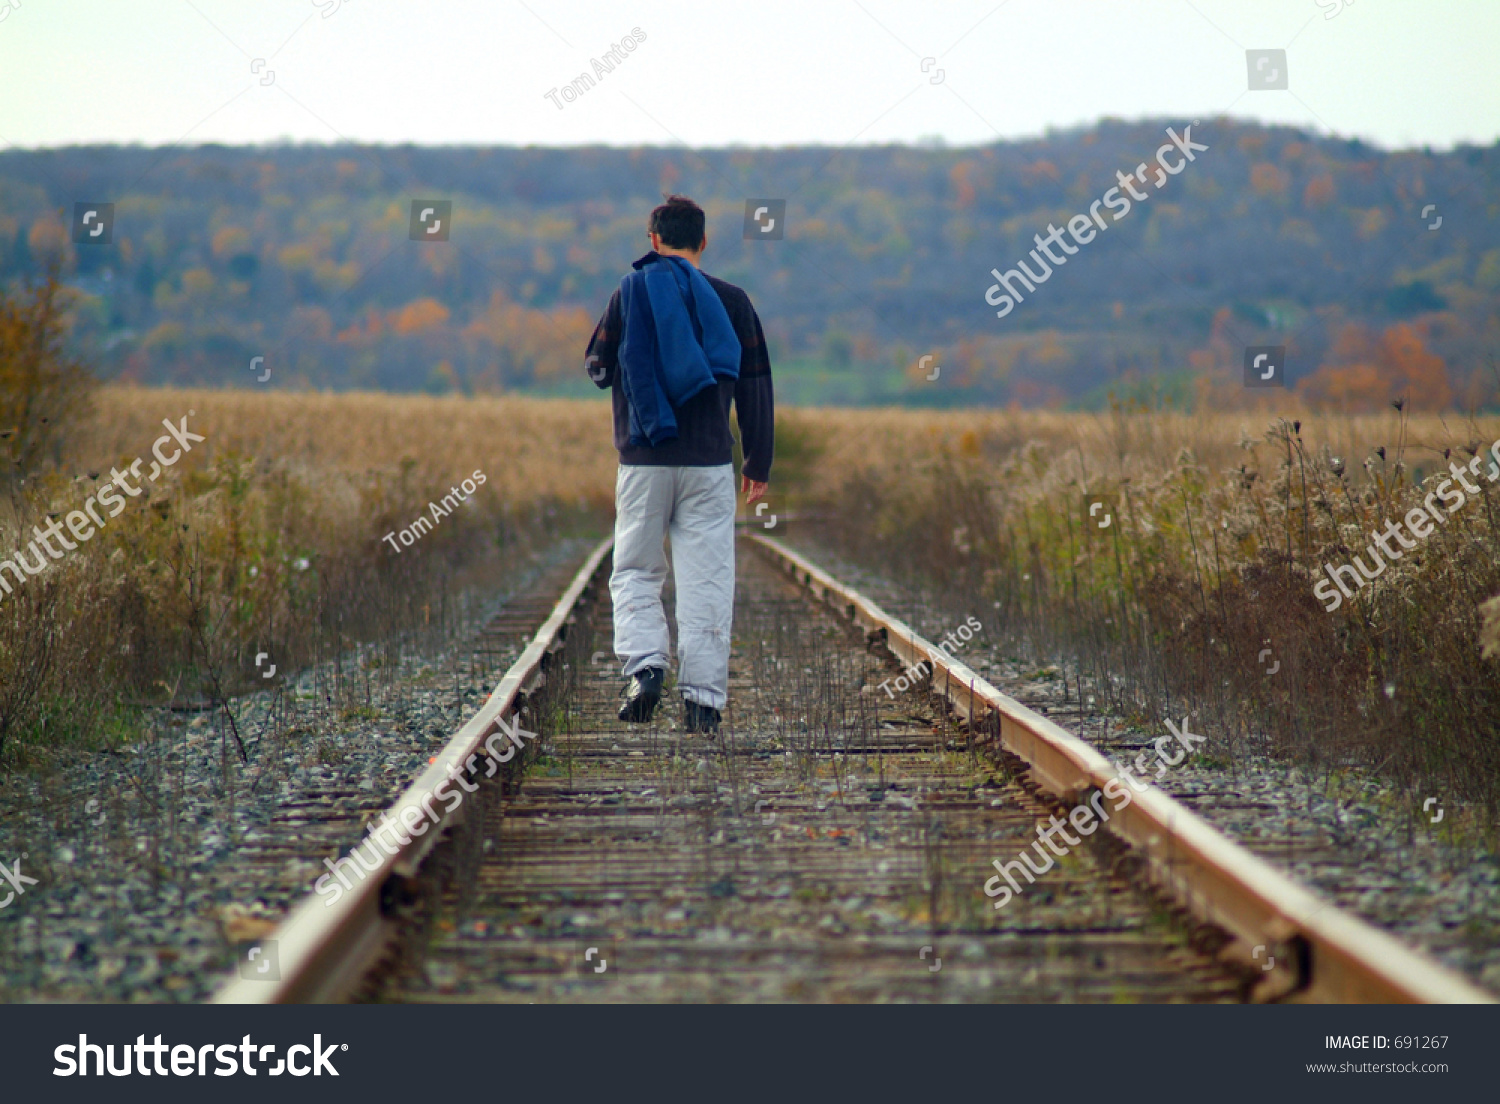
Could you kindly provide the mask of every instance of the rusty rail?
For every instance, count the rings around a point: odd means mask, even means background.
[[[410,812],[412,826],[425,821],[428,825],[421,835],[412,835],[391,854],[380,852],[380,865],[333,902],[310,893],[267,938],[277,941],[280,981],[233,979],[214,996],[214,1003],[309,1003],[337,1001],[349,995],[382,955],[395,935],[395,922],[386,915],[393,888],[415,875],[446,829],[460,822],[471,806],[461,802],[450,811],[432,801],[432,792],[450,779],[450,765],[469,778],[479,775],[482,762],[489,754],[484,744],[521,697],[535,690],[544,678],[550,656],[561,647],[575,606],[600,569],[614,542],[608,537],[593,550],[526,649],[504,675],[483,706],[453,736],[430,765],[387,810],[388,817],[399,825]],[[474,769],[463,769],[473,757],[479,760]]]
[[[1304,888],[1235,843],[1158,788],[1151,787],[1113,814],[1109,826],[1145,860],[1154,880],[1201,920],[1219,927],[1235,938],[1228,953],[1259,968],[1275,960],[1258,990],[1261,997],[1337,1003],[1494,1003],[1494,998],[1441,965]],[[815,596],[881,640],[903,665],[930,664],[930,685],[975,732],[997,730],[1001,746],[1026,761],[1040,786],[1065,804],[1079,803],[1117,778],[1116,769],[1089,744],[1011,698],[880,607],[774,539],[751,533],[750,539]]]

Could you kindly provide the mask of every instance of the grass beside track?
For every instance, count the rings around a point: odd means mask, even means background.
[[[1301,410],[1187,414],[1122,404],[1104,413],[783,409],[770,510],[816,512],[828,544],[1014,636],[1040,659],[1063,662],[1102,687],[1120,713],[1154,723],[1185,703],[1319,771],[1376,766],[1420,802],[1439,792],[1493,838],[1500,799],[1500,670],[1483,649],[1500,644],[1500,610],[1483,604],[1500,592],[1500,484],[1488,484],[1455,518],[1331,614],[1312,596],[1313,571],[1363,550],[1374,530],[1422,501],[1440,474],[1500,437],[1500,423],[1397,411],[1354,417]],[[177,465],[150,502],[137,501],[103,534],[0,603],[0,763],[16,766],[47,746],[111,742],[130,730],[132,701],[211,699],[253,682],[261,650],[286,671],[348,643],[433,624],[468,571],[527,553],[538,534],[608,525],[615,467],[607,403],[540,399],[105,388],[53,472],[26,481],[0,515],[4,549],[48,514],[74,509],[109,466],[147,454],[163,420],[195,411],[193,426],[208,439]],[[475,469],[489,477],[469,506],[399,554],[380,539],[427,512],[429,502]],[[1090,529],[1086,496],[1107,496],[1111,527]]]

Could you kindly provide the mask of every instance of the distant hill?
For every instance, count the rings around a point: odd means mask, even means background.
[[[1240,384],[1245,345],[1289,346],[1287,374],[1311,396],[1358,407],[1410,392],[1423,405],[1495,403],[1500,279],[1500,147],[1392,152],[1294,130],[1218,119],[1192,123],[1192,141],[1210,147],[1175,175],[1135,186],[1150,196],[1081,246],[1000,319],[985,292],[1035,246],[1033,236],[1064,227],[1144,162],[1149,182],[1169,125],[1181,136],[1186,120],[1122,122],[977,148],[886,147],[777,149],[413,147],[85,147],[0,153],[0,283],[35,275],[57,253],[82,297],[76,338],[101,375],[147,382],[250,385],[269,367],[271,387],[588,391],[581,355],[589,330],[630,261],[646,251],[645,216],[666,190],[693,195],[710,213],[708,270],[748,289],[762,317],[785,394],[803,401],[1088,405],[1158,385],[1184,397]],[[448,242],[409,240],[413,199],[451,201]],[[76,203],[114,203],[111,245],[72,243]],[[744,240],[747,198],[786,200],[781,240]]]

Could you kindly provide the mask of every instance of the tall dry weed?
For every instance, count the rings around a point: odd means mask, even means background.
[[[1116,710],[1156,721],[1186,704],[1248,747],[1268,748],[1329,772],[1357,762],[1383,771],[1413,795],[1437,792],[1495,813],[1500,806],[1500,669],[1483,651],[1481,606],[1500,590],[1500,485],[1487,482],[1462,511],[1332,614],[1311,592],[1323,564],[1345,564],[1388,519],[1401,520],[1448,472],[1500,437],[1497,420],[1465,423],[1394,409],[1385,415],[1257,418],[1248,414],[1185,414],[1118,407],[1100,414],[977,412],[948,413],[818,411],[797,413],[826,458],[811,494],[829,521],[822,533],[843,554],[943,593],[954,614],[995,608],[1013,640],[1039,657],[1066,657]],[[1089,495],[1107,496],[1113,523],[1102,530],[1085,511]]]
[[[615,472],[607,405],[366,395],[306,395],[109,388],[99,394],[94,415],[57,466],[27,482],[0,514],[0,559],[29,542],[31,526],[79,508],[113,469],[146,458],[168,418],[205,438],[85,543],[0,599],[0,762],[19,763],[79,743],[98,745],[130,731],[130,719],[150,703],[200,703],[221,711],[236,742],[230,699],[260,682],[255,657],[266,652],[284,675],[370,642],[392,647],[449,631],[469,594],[498,582],[552,538],[580,530],[603,531]],[[411,547],[395,551],[382,537],[409,526],[476,470],[485,472],[485,483]]]

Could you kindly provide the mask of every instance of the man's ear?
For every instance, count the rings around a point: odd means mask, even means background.
[[[707,246],[707,236],[705,232],[701,240],[699,248],[697,252],[701,253],[705,251]]]

